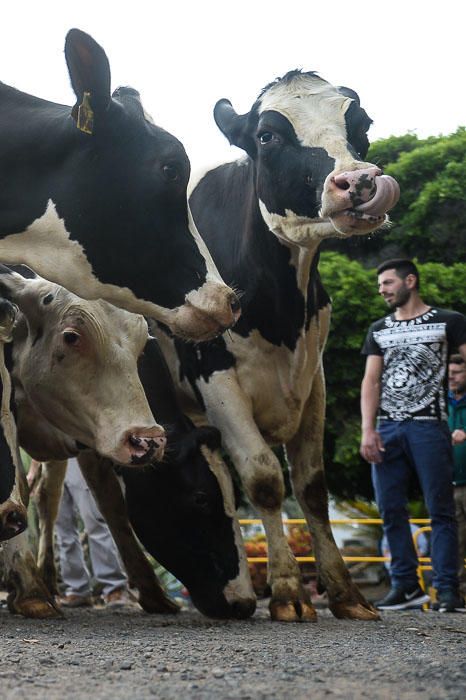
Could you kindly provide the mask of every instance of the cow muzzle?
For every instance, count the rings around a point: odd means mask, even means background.
[[[27,525],[27,513],[26,508],[22,505],[17,504],[12,501],[7,501],[0,506],[0,541],[4,541],[18,535],[26,529]]]
[[[117,462],[127,466],[143,466],[155,461],[162,461],[167,441],[164,429],[157,425],[150,428],[135,427],[127,431],[118,452]]]
[[[330,219],[335,229],[339,232],[347,235],[368,233],[378,228],[388,220],[387,213],[397,204],[400,194],[399,185],[395,179],[387,175],[383,175],[382,171],[374,165],[370,167],[337,173],[331,173],[328,177],[324,186],[321,216]]]
[[[209,340],[216,337],[234,325],[237,321],[241,314],[240,302],[235,292],[227,286],[209,279],[200,288],[189,293],[183,306],[178,307],[175,311],[174,317],[170,325],[175,334],[183,338],[200,342]]]

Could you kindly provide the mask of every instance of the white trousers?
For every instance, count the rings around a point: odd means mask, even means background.
[[[127,577],[120,559],[116,546],[106,522],[101,514],[82,474],[77,459],[69,459],[63,490],[63,494],[55,527],[58,542],[61,574],[65,587],[65,593],[85,596],[91,594],[91,575],[86,565],[80,538],[77,519],[78,513],[81,518],[88,536],[90,558],[94,577],[103,587],[103,594],[107,595],[114,590],[127,587]]]

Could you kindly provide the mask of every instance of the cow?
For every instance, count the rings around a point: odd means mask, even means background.
[[[206,614],[216,617],[246,617],[254,612],[255,602],[235,510],[233,488],[229,474],[218,453],[219,438],[217,429],[196,427],[180,412],[171,378],[155,338],[147,336],[147,325],[143,324],[145,332],[139,336],[129,323],[142,320],[115,306],[99,320],[98,312],[107,302],[80,300],[73,294],[43,279],[22,265],[13,270],[5,267],[0,269],[0,287],[18,304],[23,316],[15,329],[12,356],[12,373],[16,390],[20,442],[34,458],[48,461],[36,493],[42,525],[37,569],[23,540],[16,540],[6,549],[10,610],[31,617],[53,617],[60,614],[53,597],[56,592],[55,570],[53,554],[53,523],[57,512],[64,474],[64,459],[77,454],[86,478],[113,532],[131,579],[139,591],[139,602],[147,612],[176,612],[177,607],[164,593],[136,541],[126,513],[126,505],[111,460],[105,457],[102,446],[91,430],[94,421],[99,426],[99,412],[103,417],[124,412],[127,403],[131,406],[137,401],[131,394],[131,373],[133,362],[138,386],[143,387],[149,410],[156,413],[168,432],[161,438],[163,451],[151,450],[133,460],[118,459],[118,466],[123,469],[129,516],[138,537],[150,552],[190,586],[195,604]],[[80,340],[71,344],[70,357],[56,360],[64,351],[61,335],[78,331]],[[75,328],[69,320],[77,318],[77,306],[85,321],[94,320],[93,335],[84,323]],[[80,345],[87,357],[87,365],[72,354]],[[143,437],[137,442],[131,429],[134,450],[142,450]],[[118,362],[121,349],[126,349],[126,365]],[[62,389],[63,401],[53,388],[58,381]],[[99,376],[100,371],[107,381],[119,387],[107,386]],[[133,343],[140,351],[132,358]],[[134,469],[150,461],[150,468]],[[80,377],[77,386],[73,380],[74,372]]]
[[[369,144],[367,134],[371,121],[353,90],[334,87],[314,72],[291,71],[264,88],[249,112],[238,116],[228,99],[219,100],[214,109],[215,121],[230,143],[244,150],[246,156],[203,172],[192,184],[190,204],[196,224],[223,278],[241,291],[242,317],[229,335],[194,347],[166,336],[163,346],[183,398],[183,405],[197,425],[207,421],[221,430],[223,443],[241,477],[245,492],[263,521],[268,543],[271,618],[280,621],[314,621],[317,615],[301,582],[300,571],[284,536],[281,518],[284,484],[280,464],[271,447],[285,444],[294,490],[312,533],[320,581],[327,591],[330,609],[336,617],[370,620],[379,616],[352,582],[334,541],[329,521],[322,452],[325,405],[325,391],[322,358],[330,321],[330,301],[318,274],[319,243],[326,238],[368,234],[383,226],[399,195],[398,183],[365,159]]]
[[[187,203],[186,190],[191,166],[182,145],[175,137],[156,125],[144,109],[137,90],[122,86],[111,94],[109,61],[102,47],[89,35],[77,29],[71,29],[66,36],[65,55],[71,82],[77,101],[73,108],[39,99],[0,82],[0,261],[7,263],[24,263],[46,278],[87,299],[102,299],[133,312],[163,321],[178,336],[195,340],[205,340],[222,332],[235,322],[241,312],[235,292],[224,284],[195,228]]]
[[[0,507],[0,539],[9,539],[26,528],[27,493],[19,456],[18,443],[38,459],[53,457],[59,460],[79,453],[82,449],[91,448],[123,465],[134,468],[163,458],[166,442],[165,430],[155,421],[138,374],[137,362],[150,339],[147,320],[102,300],[83,300],[57,284],[46,281],[27,266],[0,266],[0,294],[7,298],[0,307],[10,312],[3,324],[3,338],[13,340],[2,375],[3,396],[1,422],[8,451],[2,462],[2,472],[12,461],[16,469],[16,489]],[[41,617],[55,617],[59,612],[38,572],[27,546],[27,537],[20,535],[3,546],[11,591],[11,607],[22,614]],[[173,607],[158,586],[157,594],[162,609]],[[12,383],[14,391],[14,402],[10,401]],[[17,417],[17,433],[13,412],[14,407]]]

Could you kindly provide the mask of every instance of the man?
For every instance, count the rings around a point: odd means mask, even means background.
[[[455,505],[458,528],[459,551],[458,564],[458,576],[462,595],[466,595],[466,572],[464,559],[466,555],[466,363],[461,355],[455,354],[450,357],[449,364],[449,392],[448,396],[449,406],[449,425],[452,435],[454,463],[454,472],[453,476]]]
[[[376,604],[380,610],[401,610],[421,605],[430,599],[420,588],[417,572],[418,563],[409,525],[407,489],[411,468],[417,473],[432,523],[431,549],[434,574],[433,584],[437,590],[440,612],[464,611],[464,602],[459,593],[457,571],[457,533],[452,486],[453,464],[451,437],[447,422],[447,361],[449,348],[458,347],[462,357],[466,359],[466,318],[460,313],[431,307],[423,302],[419,290],[419,272],[411,260],[398,259],[385,262],[377,270],[379,291],[392,312],[370,326],[362,351],[367,357],[361,393],[362,430],[361,455],[372,464],[372,478],[377,502],[392,555],[391,568],[391,589],[387,596]]]

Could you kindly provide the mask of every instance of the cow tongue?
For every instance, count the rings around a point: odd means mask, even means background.
[[[398,201],[400,194],[400,189],[396,180],[390,176],[386,175],[375,176],[376,191],[374,196],[368,201],[354,207],[354,211],[360,212],[366,215],[377,217],[383,216],[391,209],[395,206]]]

